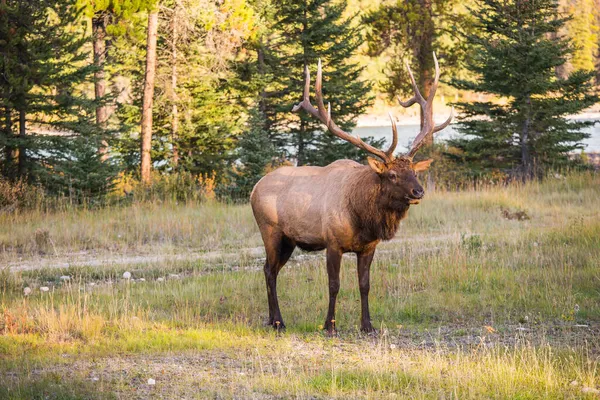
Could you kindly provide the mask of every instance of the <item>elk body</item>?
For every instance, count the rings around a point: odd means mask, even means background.
[[[277,276],[296,247],[309,251],[326,250],[326,261],[329,283],[329,305],[324,327],[332,334],[335,329],[335,304],[340,285],[340,269],[342,254],[350,252],[356,254],[361,302],[361,329],[366,332],[373,332],[369,313],[368,298],[370,286],[370,267],[378,242],[393,239],[400,222],[407,214],[410,205],[418,204],[425,193],[415,174],[428,168],[432,160],[415,163],[411,160],[426,136],[442,130],[451,122],[452,115],[439,127],[433,123],[432,103],[439,80],[439,67],[434,53],[435,79],[427,100],[420,94],[409,67],[409,73],[415,94],[410,100],[399,103],[405,107],[418,103],[423,109],[424,123],[409,152],[399,157],[393,155],[397,142],[397,129],[392,117],[393,140],[389,149],[385,151],[375,148],[340,129],[331,118],[330,109],[325,108],[322,96],[322,76],[320,60],[315,85],[317,107],[312,106],[309,99],[310,77],[307,67],[303,101],[292,111],[304,110],[324,123],[332,134],[355,145],[379,159],[369,157],[367,166],[348,160],[339,160],[325,167],[282,167],[268,174],[257,183],[251,195],[252,209],[265,246],[266,260],[264,268],[269,306],[269,324],[278,330],[285,327],[279,307],[277,295]]]

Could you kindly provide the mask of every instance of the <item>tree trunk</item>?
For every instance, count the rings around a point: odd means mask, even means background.
[[[17,154],[18,162],[18,174],[19,178],[24,178],[27,173],[27,168],[26,149],[25,145],[26,135],[26,114],[25,110],[19,110],[19,137],[18,156]]]
[[[529,148],[531,119],[528,114],[525,120],[520,137],[521,155],[522,179],[524,182],[533,178],[533,165]],[[526,105],[527,103],[526,113],[529,114],[529,112],[531,101],[529,94],[526,98]]]
[[[14,177],[14,164],[15,152],[11,142],[13,138],[12,127],[11,111],[10,107],[6,106],[5,109],[5,118],[4,134],[6,138],[6,144],[4,150],[5,160],[3,173],[6,178],[13,179]]]
[[[177,100],[178,100],[177,93],[177,55],[178,33],[178,14],[179,10],[177,5],[173,11],[172,24],[171,63],[172,65],[171,76],[172,94],[171,92],[172,112],[171,120],[172,162],[174,169],[178,166],[179,157],[178,144],[178,136],[179,120]]]
[[[92,18],[93,42],[93,46],[94,64],[97,68],[94,74],[95,86],[95,99],[98,100],[104,98],[106,94],[106,84],[104,67],[106,58],[106,13],[99,13]],[[108,118],[108,108],[105,104],[101,104],[96,107],[96,122],[101,128],[105,129]],[[99,151],[102,155],[104,161],[108,156],[108,144],[103,140]]]
[[[158,22],[158,11],[151,11],[148,16],[147,44],[146,65],[143,98],[141,129],[141,179],[143,183],[149,184],[151,179],[151,156],[152,134],[152,111],[154,90],[156,67],[156,50]]]
[[[263,128],[266,133],[270,130],[270,123],[267,117],[267,100],[266,87],[263,85],[260,92],[259,105],[259,110],[261,114],[264,118],[264,123]],[[265,73],[266,68],[265,61],[265,54],[264,45],[261,37],[261,40],[257,49],[258,69],[258,73],[263,80]]]

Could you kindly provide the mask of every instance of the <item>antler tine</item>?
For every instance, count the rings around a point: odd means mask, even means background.
[[[451,110],[450,115],[447,120],[443,123],[435,127],[433,131],[435,133],[440,131],[447,127],[452,121],[452,120],[454,116],[454,107],[451,107]]]
[[[392,157],[398,142],[398,135],[396,123],[395,119],[392,114],[393,113],[389,112],[389,116],[391,121],[392,126],[392,130],[393,136],[391,145],[385,153],[390,157]]]
[[[292,112],[297,112],[302,109],[303,109],[315,117],[320,118],[318,110],[314,108],[310,102],[310,74],[308,66],[305,66],[305,82],[303,94],[303,100],[292,108]]]
[[[440,73],[439,64],[435,52],[433,52],[433,56],[435,71],[434,80],[428,95],[427,101],[425,101],[416,87],[414,77],[407,62],[407,66],[412,85],[415,90],[415,96],[405,103],[411,105],[417,102],[421,105],[422,113],[423,116],[421,130],[415,139],[411,148],[407,155],[410,159],[422,147],[425,137],[434,133],[442,130],[450,124],[453,118],[454,110],[452,109],[449,117],[445,122],[440,125],[436,126],[433,120],[433,102],[439,83]]]
[[[402,99],[398,96],[396,96],[397,99],[400,105],[406,108],[410,107],[411,106],[417,102],[417,100],[414,96],[405,102],[401,100]]]
[[[322,69],[321,58],[318,61],[318,66],[315,87],[315,96],[317,104],[317,107],[321,116],[328,115],[326,114],[327,110],[325,108],[323,99],[322,90]],[[330,119],[326,119],[328,120],[324,121],[328,127],[329,125]]]
[[[432,102],[433,100],[439,84],[439,80],[440,74],[439,65],[435,52],[433,52],[433,57],[435,69],[435,72],[434,81],[431,87],[429,95],[427,100],[428,102]]]
[[[414,100],[411,105],[414,104],[415,101],[419,103],[420,105],[424,106],[425,102],[425,100],[420,91],[417,85],[412,71],[408,62],[406,60],[405,65],[407,68],[411,82],[411,84],[415,93],[413,97],[415,99]],[[409,99],[408,102],[411,102],[412,99]]]
[[[331,106],[329,102],[327,110],[325,107],[322,94],[322,68],[321,61],[319,58],[315,88],[315,96],[317,103],[317,109],[311,104],[309,98],[310,76],[307,67],[305,72],[306,78],[304,90],[304,98],[302,102],[293,107],[292,111],[297,113],[301,108],[305,110],[325,124],[330,132],[341,139],[347,141],[352,144],[380,158],[386,162],[391,162],[393,158],[385,152],[374,147],[366,143],[357,136],[355,137],[347,133],[337,126],[331,118]]]

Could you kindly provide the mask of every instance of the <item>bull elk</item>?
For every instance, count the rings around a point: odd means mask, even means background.
[[[443,124],[436,126],[433,121],[432,104],[439,81],[439,65],[434,53],[435,77],[427,100],[420,94],[411,70],[407,66],[415,96],[404,102],[398,99],[403,108],[418,103],[422,109],[424,117],[422,127],[408,153],[397,157],[393,155],[398,141],[396,124],[391,114],[393,139],[389,148],[385,151],[376,148],[340,129],[331,118],[330,105],[325,109],[322,93],[322,69],[319,61],[315,87],[317,108],[309,100],[310,78],[308,66],[305,71],[304,100],[293,108],[294,112],[304,110],[321,121],[331,133],[378,158],[368,157],[368,166],[349,160],[338,160],[327,166],[282,167],[264,176],[255,186],[251,195],[251,206],[265,246],[266,260],[264,267],[268,298],[269,314],[268,323],[277,329],[285,328],[279,307],[276,287],[278,274],[290,257],[296,246],[307,251],[318,251],[326,249],[326,262],[329,284],[329,305],[324,327],[330,333],[335,332],[335,304],[340,285],[339,275],[342,255],[349,252],[356,254],[361,302],[361,331],[374,332],[369,315],[368,297],[370,286],[370,268],[378,242],[394,238],[400,222],[407,214],[410,205],[418,204],[425,194],[416,177],[416,172],[427,170],[432,160],[413,162],[413,157],[423,143],[424,138],[447,127],[452,119],[452,114]]]

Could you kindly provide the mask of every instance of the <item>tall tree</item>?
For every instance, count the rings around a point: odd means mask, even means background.
[[[392,100],[399,95],[411,95],[410,81],[405,65],[405,61],[409,62],[424,96],[428,97],[433,81],[433,59],[432,55],[434,50],[439,58],[444,60],[444,65],[453,69],[458,63],[464,53],[455,33],[457,27],[466,28],[469,24],[469,20],[465,13],[456,12],[462,8],[457,0],[392,0],[382,2],[378,8],[365,14],[363,21],[367,26],[368,53],[372,56],[386,54],[391,58],[387,68],[384,72],[387,77],[382,86]],[[425,143],[431,143],[433,139],[432,135],[426,138]],[[423,124],[423,113],[421,109],[420,116],[421,127]]]
[[[97,102],[96,115],[96,121],[99,126],[105,128],[110,116],[110,108],[106,101],[107,91],[107,78],[106,65],[108,53],[108,45],[111,34],[122,34],[122,30],[118,26],[119,20],[128,19],[141,10],[147,9],[149,5],[153,1],[145,0],[80,0],[81,5],[85,8],[86,13],[91,20],[94,64],[95,65],[94,82],[95,97]],[[108,150],[105,142],[100,150],[106,159]]]
[[[152,166],[162,173],[169,173],[175,170],[191,172],[196,175],[225,176],[220,174],[231,160],[236,135],[244,121],[241,108],[235,104],[236,92],[229,83],[231,79],[230,63],[242,42],[251,35],[254,27],[252,11],[244,0],[205,1],[191,0],[161,0],[158,21],[156,70],[152,112],[152,135],[149,150]],[[129,171],[140,171],[140,127],[139,122],[142,117],[144,75],[140,65],[144,64],[145,46],[147,33],[135,28],[141,23],[133,18],[127,34],[115,41],[115,54],[121,67],[118,72],[127,83],[123,85],[127,93],[119,103],[117,113],[123,125],[122,139],[119,143],[119,150]]]
[[[322,58],[325,84],[325,98],[331,101],[332,114],[343,129],[350,130],[354,127],[356,117],[362,113],[371,100],[368,95],[371,86],[359,79],[362,69],[352,58],[361,42],[361,35],[355,17],[344,18],[346,3],[329,0],[284,0],[274,4],[276,21],[274,25],[274,39],[271,44],[270,54],[264,59],[271,63],[274,80],[266,95],[275,111],[272,129],[280,134],[284,134],[290,139],[286,145],[291,145],[298,165],[310,164],[323,165],[340,158],[355,158],[360,157],[351,145],[324,133],[320,124],[304,114],[291,114],[292,105],[299,101],[298,94],[302,93],[305,67],[315,68],[318,60]]]
[[[598,38],[600,10],[597,9],[600,3],[596,4],[596,0],[563,0],[565,4],[561,8],[571,17],[565,24],[566,35],[571,39],[574,49],[570,64],[576,70],[593,70],[595,67],[594,61],[599,48],[599,36]]]
[[[144,84],[141,125],[141,181],[146,184],[149,184],[151,180],[151,158],[152,136],[152,109],[154,97],[154,90],[156,70],[156,52],[158,28],[158,8],[149,9],[148,18],[146,56],[146,68]]]
[[[475,170],[484,171],[498,169],[517,174],[525,180],[540,175],[548,166],[566,164],[571,151],[582,148],[581,140],[589,136],[581,130],[593,122],[572,121],[565,118],[569,114],[574,114],[595,103],[599,99],[591,93],[591,71],[577,71],[565,78],[556,77],[555,69],[566,62],[573,50],[569,42],[558,34],[567,20],[558,11],[558,3],[554,0],[481,0],[475,13],[478,21],[478,32],[466,37],[473,50],[467,66],[475,80],[454,80],[452,84],[458,88],[505,98],[506,102],[480,102],[458,104],[463,116],[458,130],[465,136],[449,141],[456,150],[453,156],[469,163]]]
[[[16,176],[45,185],[47,190],[58,193],[73,195],[94,196],[104,193],[110,185],[111,175],[114,171],[111,165],[90,154],[97,154],[99,145],[104,136],[94,120],[95,102],[87,97],[86,83],[91,81],[94,67],[88,64],[89,55],[85,50],[88,40],[80,29],[81,13],[75,0],[52,1],[48,0],[8,0],[0,4],[0,51],[3,56],[0,60],[2,95],[0,108],[6,111],[4,132],[9,133],[7,145],[13,153],[10,162],[17,161]],[[81,184],[82,180],[93,181],[90,174],[96,174],[98,179],[91,185]],[[13,136],[12,125],[17,121],[19,135]]]

